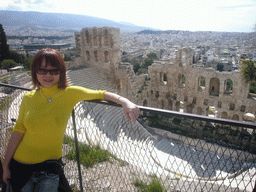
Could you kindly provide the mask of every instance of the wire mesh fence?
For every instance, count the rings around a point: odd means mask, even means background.
[[[150,108],[141,107],[142,113],[137,122],[129,122],[123,114],[122,108],[109,103],[84,101],[77,104],[68,123],[63,143],[63,161],[65,165],[65,174],[74,191],[172,191],[253,191],[256,177],[256,141],[255,124],[236,122],[229,120],[216,121],[205,117],[195,118],[191,115]],[[21,90],[10,88],[11,92],[1,99],[1,137],[1,160],[3,160],[11,130],[18,116],[19,105],[26,90]]]

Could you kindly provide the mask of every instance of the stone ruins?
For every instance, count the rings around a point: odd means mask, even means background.
[[[148,74],[136,75],[133,70],[133,66],[129,63],[121,63],[120,36],[120,29],[111,27],[106,27],[100,28],[94,27],[92,28],[83,28],[81,32],[75,33],[77,55],[79,55],[76,61],[76,66],[71,66],[74,68],[81,66],[96,68],[100,74],[105,75],[109,81],[113,84],[119,94],[125,96],[139,105],[159,108],[203,115],[242,121],[246,113],[251,113],[255,116],[256,108],[255,95],[249,93],[249,85],[244,83],[243,79],[238,71],[228,72],[220,72],[210,68],[202,68],[192,62],[195,55],[193,50],[189,48],[184,48],[177,51],[175,62],[158,61],[154,62],[148,69]]]

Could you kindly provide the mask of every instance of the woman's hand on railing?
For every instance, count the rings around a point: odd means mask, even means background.
[[[109,92],[105,92],[104,95],[105,100],[114,102],[118,104],[122,105],[124,112],[126,116],[129,121],[133,120],[135,122],[139,115],[140,111],[139,107],[135,104],[129,100],[124,97],[121,96],[114,93]]]
[[[124,98],[127,101],[122,102],[122,106],[125,114],[127,118],[129,121],[133,120],[133,122],[136,122],[136,120],[139,116],[140,112],[140,110],[137,105]]]

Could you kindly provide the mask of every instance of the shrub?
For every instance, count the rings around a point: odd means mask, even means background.
[[[148,185],[142,181],[138,179],[135,180],[134,183],[135,186],[141,190],[139,191],[146,192],[164,192],[166,191],[163,187],[159,182],[157,178],[153,178],[153,179],[149,185]]]
[[[244,60],[243,62],[242,60],[241,67],[241,74],[245,82],[245,83],[249,83],[254,82],[256,81],[256,73],[255,64],[256,62],[254,62],[251,60]]]
[[[80,159],[80,163],[86,167],[92,167],[94,164],[106,161],[108,161],[112,155],[106,150],[101,149],[99,146],[90,146],[79,142],[78,145],[79,155]],[[75,141],[69,137],[65,136],[64,141],[65,144],[68,144],[74,148],[65,156],[67,159],[72,160],[76,159]]]
[[[2,69],[7,69],[8,70],[13,67],[18,66],[18,63],[14,62],[16,61],[10,60],[4,60],[2,63]]]

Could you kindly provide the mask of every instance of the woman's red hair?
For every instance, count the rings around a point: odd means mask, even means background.
[[[50,65],[50,66],[58,68],[60,71],[60,75],[58,83],[58,88],[64,89],[69,86],[66,76],[66,66],[64,60],[58,51],[50,48],[45,48],[47,49],[43,49],[37,52],[32,61],[31,70],[32,80],[34,87],[35,88],[39,88],[40,84],[37,78],[36,70],[41,67],[41,65],[44,58],[47,66]]]

